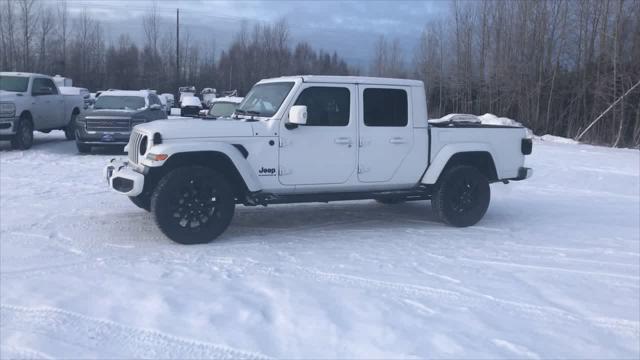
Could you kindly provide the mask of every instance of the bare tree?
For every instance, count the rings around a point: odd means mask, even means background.
[[[50,34],[54,29],[55,25],[55,20],[52,14],[51,9],[47,6],[43,6],[40,11],[41,11],[39,25],[39,57],[38,55],[40,69],[43,69],[45,73],[51,68],[47,54],[47,44],[48,38]]]
[[[58,0],[57,12],[59,24],[58,29],[58,34],[61,50],[61,68],[63,74],[66,74],[67,58],[67,41],[69,30],[69,12],[68,7],[67,0]]]
[[[32,40],[36,27],[38,14],[36,10],[36,0],[18,0],[18,5],[20,12],[20,25],[22,33],[22,68],[26,71],[30,71],[32,62],[31,55]]]
[[[158,11],[157,0],[154,0],[152,3],[150,12],[143,18],[143,27],[145,35],[146,42],[146,46],[150,47],[154,52],[158,52],[158,41],[160,37],[160,21],[158,15]]]

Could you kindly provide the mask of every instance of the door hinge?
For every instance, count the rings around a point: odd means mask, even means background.
[[[358,166],[358,173],[360,174],[368,172],[370,169],[370,168],[363,166],[359,165],[361,166]]]
[[[361,138],[358,143],[359,145],[359,147],[363,147],[371,143],[369,142],[371,141],[364,139]]]

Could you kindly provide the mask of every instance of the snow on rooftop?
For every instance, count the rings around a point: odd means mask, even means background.
[[[147,90],[106,90],[108,91],[103,91],[100,96],[137,96],[144,97],[148,96],[150,92]]]
[[[238,104],[241,103],[244,98],[245,97],[229,96],[227,97],[220,97],[212,99],[210,101],[211,104],[218,102],[229,102]]]

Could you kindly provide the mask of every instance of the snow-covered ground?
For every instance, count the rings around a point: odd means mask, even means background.
[[[147,214],[123,197],[108,191],[100,171],[111,154],[78,155],[73,142],[64,141],[60,132],[36,136],[36,145],[29,151],[9,151],[5,142],[0,145],[0,357],[119,358],[144,357],[212,358],[216,357],[361,358],[637,358],[640,354],[640,152],[537,140],[527,164],[535,169],[534,177],[526,182],[492,185],[492,203],[486,216],[476,227],[458,229],[435,222],[428,201],[386,206],[372,201],[271,206],[265,209],[239,207],[230,229],[217,241],[208,245],[178,246],[164,237]]]

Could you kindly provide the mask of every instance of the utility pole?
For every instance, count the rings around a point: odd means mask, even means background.
[[[177,8],[176,11],[176,88],[180,86],[180,65],[179,44],[179,8]]]

